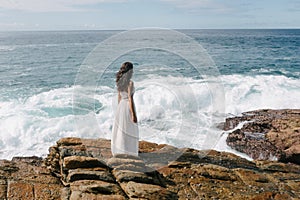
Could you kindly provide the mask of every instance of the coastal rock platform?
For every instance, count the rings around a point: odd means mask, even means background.
[[[299,199],[300,195],[300,166],[292,163],[284,163],[273,161],[250,161],[229,153],[212,151],[200,151],[188,148],[178,148],[164,144],[157,144],[144,141],[140,142],[139,157],[124,155],[112,156],[110,150],[110,140],[101,139],[61,138],[56,145],[49,148],[49,154],[46,158],[32,157],[15,157],[10,161],[0,160],[0,199],[18,200],[49,199],[76,200],[120,200],[135,199],[168,200],[177,199],[181,200],[192,199],[236,199],[240,200],[247,199],[276,199],[280,200]]]
[[[252,111],[243,113],[242,116],[227,118],[224,127],[225,130],[235,129],[231,132],[230,132],[227,138],[227,144],[234,149],[243,153],[245,153],[256,160],[277,160],[288,163],[289,162],[300,164],[300,109],[291,109],[275,110],[265,109],[263,110]],[[244,123],[242,127],[234,129],[239,123]]]

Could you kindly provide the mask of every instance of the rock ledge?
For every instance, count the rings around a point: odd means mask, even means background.
[[[242,113],[242,116],[230,118],[226,119],[224,129],[229,130],[234,128],[240,123],[244,122],[245,123],[242,128],[232,131],[227,138],[227,144],[234,149],[244,153],[257,160],[277,160],[288,163],[289,162],[300,164],[300,109],[294,109],[272,110],[267,109],[263,110],[260,110]]]
[[[140,141],[140,148],[139,157],[125,155],[111,156],[110,149],[110,141],[105,139],[62,138],[55,146],[50,147],[48,157],[44,159],[36,157],[15,158],[10,161],[0,160],[0,199],[23,199],[29,200],[33,199],[92,200],[103,199],[107,200],[120,199],[164,199],[168,200],[177,199],[255,199],[298,199],[300,195],[300,166],[295,164],[288,164],[271,161],[260,161],[252,162],[229,153],[213,151],[200,151],[188,148],[180,149],[167,145],[160,145],[144,141]]]

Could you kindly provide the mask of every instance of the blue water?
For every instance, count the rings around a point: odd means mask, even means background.
[[[10,158],[17,155],[34,155],[45,156],[49,146],[54,144],[60,137],[73,136],[94,138],[101,137],[109,138],[113,122],[113,101],[115,95],[114,80],[114,74],[120,65],[111,66],[99,86],[97,95],[89,95],[87,88],[86,104],[79,107],[73,107],[73,92],[79,85],[74,86],[78,71],[82,63],[89,53],[101,42],[120,31],[56,31],[34,32],[0,32],[0,149],[0,158]],[[179,30],[201,44],[213,60],[218,68],[225,92],[226,104],[225,115],[238,115],[245,111],[264,108],[300,108],[300,29],[263,30]],[[181,115],[180,104],[172,92],[154,85],[147,86],[144,76],[154,81],[167,77],[169,82],[178,84],[176,73],[182,74],[187,78],[196,98],[201,100],[200,107],[195,109],[195,116],[191,115],[191,120],[196,116],[200,121],[202,129],[194,133],[195,135],[209,132],[205,127],[210,121],[208,91],[202,88],[205,82],[188,65],[185,60],[174,58],[161,51],[145,51],[141,50],[128,55],[134,59],[135,69],[135,80],[137,89],[135,97],[140,124],[141,139],[162,143],[170,143],[176,146],[189,146],[191,143],[184,143],[174,135],[178,128]],[[76,120],[84,120],[89,115],[95,115],[99,130],[91,127],[86,121],[86,127],[76,128]],[[147,69],[138,66],[142,60],[155,58],[158,64],[163,61],[168,63],[169,69],[157,65]],[[224,143],[217,145],[219,150],[229,150]],[[199,145],[193,143],[193,147],[201,149],[201,139],[199,135]],[[174,73],[170,72],[170,67],[174,69]],[[192,100],[187,105],[193,104]]]

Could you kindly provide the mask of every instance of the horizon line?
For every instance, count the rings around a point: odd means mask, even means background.
[[[264,28],[260,27],[254,28],[171,28],[157,27],[153,27],[159,29],[160,29],[181,30],[296,30],[300,29],[300,27],[268,27]],[[140,29],[138,28],[131,28],[129,29],[48,29],[40,30],[36,29],[12,30],[0,30],[0,32],[43,32],[49,32],[54,31],[52,32],[58,31],[56,32],[63,31],[106,31],[127,31],[136,29]],[[145,28],[154,28],[152,27],[142,27]]]

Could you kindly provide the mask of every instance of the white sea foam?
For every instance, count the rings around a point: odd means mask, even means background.
[[[226,144],[226,140],[229,133],[235,130],[242,128],[245,124],[249,123],[249,121],[245,121],[240,123],[234,128],[230,130],[226,131],[224,131],[221,135],[220,139],[219,140],[216,144],[214,148],[215,150],[219,151],[223,151],[232,153],[238,155],[243,158],[245,158],[249,160],[253,160],[252,158],[245,154],[237,151],[231,148]]]
[[[223,81],[226,94],[226,113],[239,114],[246,111],[257,109],[268,109],[300,108],[300,80],[296,79],[288,78],[284,76],[273,76],[261,75],[253,76],[231,75],[221,77]]]
[[[214,148],[223,151],[229,151],[245,157],[244,155],[230,149],[226,144],[226,132],[222,135],[222,131],[214,128],[215,122],[221,122],[225,115],[238,115],[246,111],[265,108],[279,109],[286,108],[300,108],[300,80],[279,76],[262,75],[258,76],[230,75],[225,75],[220,77],[223,83],[225,91],[225,99],[221,98],[219,100],[225,101],[225,113],[212,113],[212,100],[205,80],[194,80],[190,78],[169,77],[167,79],[160,77],[156,79],[139,81],[135,82],[136,89],[135,98],[139,122],[141,140],[146,140],[159,143],[166,143],[180,147],[185,146],[200,149]],[[30,155],[45,156],[48,152],[48,147],[55,144],[58,139],[69,136],[92,138],[104,137],[109,139],[112,127],[117,98],[115,89],[106,87],[98,87],[95,94],[95,88],[81,88],[86,91],[82,96],[82,104],[73,104],[74,89],[81,86],[75,86],[67,88],[62,88],[40,93],[25,100],[13,100],[9,102],[0,102],[0,130],[1,134],[0,143],[0,158],[10,159],[14,156],[26,156]],[[184,91],[187,86],[190,90]]]
[[[3,51],[13,51],[15,48],[15,46],[11,45],[3,45],[1,46],[0,44],[0,52]]]

